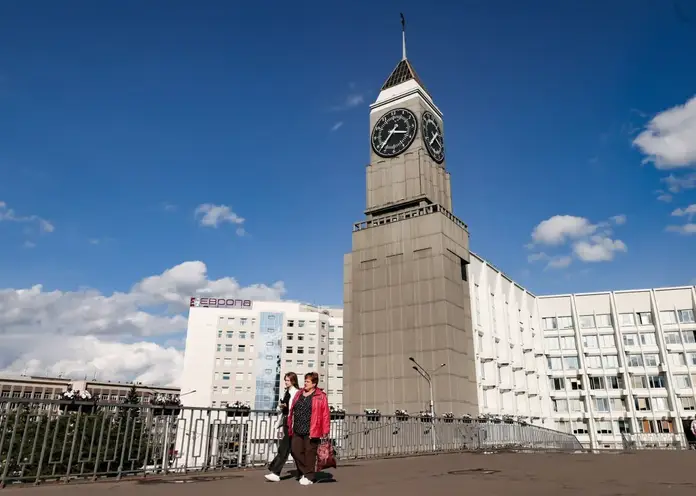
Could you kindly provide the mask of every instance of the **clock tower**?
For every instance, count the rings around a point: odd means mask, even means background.
[[[368,408],[377,408],[384,414],[393,414],[397,408],[412,412],[428,410],[433,403],[436,416],[449,411],[457,415],[478,413],[477,389],[467,266],[469,262],[469,237],[467,226],[452,213],[450,174],[446,167],[446,143],[444,139],[443,115],[406,56],[405,32],[402,28],[402,57],[382,87],[377,99],[370,107],[370,163],[367,167],[367,201],[365,219],[353,225],[352,250],[344,259],[344,407],[350,412],[360,412]]]

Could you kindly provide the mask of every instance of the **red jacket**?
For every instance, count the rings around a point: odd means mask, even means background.
[[[312,399],[312,407],[309,438],[322,438],[327,436],[330,431],[330,414],[327,396],[322,389],[317,388]],[[289,435],[293,435],[294,407],[300,396],[304,393],[301,389],[294,397],[288,415],[288,431]]]

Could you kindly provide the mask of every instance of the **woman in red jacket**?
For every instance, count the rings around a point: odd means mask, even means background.
[[[315,371],[304,375],[304,389],[295,395],[288,416],[288,432],[292,437],[291,450],[298,472],[301,477],[299,482],[303,485],[310,485],[314,483],[317,458],[317,451],[321,438],[328,436],[330,429],[330,415],[327,396],[323,390],[317,388],[319,377]]]

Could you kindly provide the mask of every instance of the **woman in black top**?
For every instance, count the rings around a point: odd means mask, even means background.
[[[289,457],[291,449],[291,440],[288,431],[288,426],[287,417],[289,412],[289,408],[292,403],[293,399],[299,388],[297,375],[293,372],[288,372],[284,377],[285,384],[286,388],[284,396],[279,406],[282,414],[278,425],[278,429],[282,429],[283,436],[279,444],[277,454],[269,466],[270,473],[265,476],[266,480],[273,482],[280,482],[280,474]]]

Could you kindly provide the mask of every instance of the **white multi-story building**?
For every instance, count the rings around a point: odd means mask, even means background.
[[[511,415],[536,424],[550,427],[551,403],[549,397],[549,385],[545,370],[546,366],[543,337],[539,323],[536,297],[513,281],[492,265],[472,253],[469,268],[469,277],[476,358],[479,409],[481,414]]]
[[[342,407],[343,389],[343,309],[337,308],[329,308],[329,321],[328,348],[329,352],[328,367],[328,378],[327,391],[331,405],[337,407]]]
[[[185,405],[195,407],[224,407],[237,401],[245,403],[258,410],[273,410],[282,390],[282,377],[289,371],[297,372],[301,384],[304,373],[312,371],[319,372],[321,387],[334,392],[328,396],[331,403],[340,404],[341,400],[335,396],[342,386],[334,388],[331,379],[332,375],[338,382],[338,370],[343,363],[330,364],[332,359],[342,357],[342,353],[330,354],[329,336],[334,334],[329,330],[340,328],[342,333],[342,311],[329,309],[288,301],[257,301],[217,298],[191,298],[183,372],[181,382],[183,391],[195,391],[187,395]]]
[[[528,418],[532,422],[576,434],[581,442],[592,448],[614,448],[621,445],[624,437],[659,434],[668,442],[676,435],[689,434],[696,411],[696,321],[694,317],[696,290],[694,286],[567,295],[534,296],[479,257],[471,254],[470,281],[480,407],[481,413],[506,414]]]

